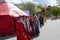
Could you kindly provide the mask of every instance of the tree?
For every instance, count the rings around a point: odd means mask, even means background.
[[[39,10],[40,12],[40,6],[39,6],[35,4],[30,2],[25,2],[27,3],[21,3],[20,5],[20,9],[25,10],[29,10],[31,15],[33,15],[37,13]]]
[[[58,6],[53,6],[50,11],[50,14],[56,16],[58,16],[60,12],[60,8],[56,7]]]
[[[36,6],[35,7],[34,9],[35,13],[36,13],[40,11],[40,8]]]

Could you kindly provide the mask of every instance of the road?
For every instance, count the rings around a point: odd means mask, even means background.
[[[47,20],[47,21],[44,26],[40,29],[40,33],[41,32],[39,37],[32,39],[35,40],[60,40],[60,19],[56,20],[50,21],[52,20]],[[16,36],[8,36],[6,37],[0,37],[0,40],[16,40]]]

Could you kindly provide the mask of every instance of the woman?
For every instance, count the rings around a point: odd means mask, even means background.
[[[23,25],[21,18],[17,20],[16,24],[16,28],[17,40],[29,40],[24,30]]]
[[[34,25],[35,29],[34,27],[35,31],[34,34],[35,32],[35,36],[38,36],[40,32],[39,29],[40,24],[39,19],[38,21],[36,14],[34,17]]]
[[[30,23],[32,30],[31,34],[32,32],[31,36],[32,34],[32,40],[34,37],[34,33],[35,35],[34,30],[35,32],[34,24],[34,20],[32,15],[30,19]]]

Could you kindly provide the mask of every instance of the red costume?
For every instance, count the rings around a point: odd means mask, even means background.
[[[24,31],[22,22],[16,22],[16,28],[17,40],[29,40],[27,36]]]

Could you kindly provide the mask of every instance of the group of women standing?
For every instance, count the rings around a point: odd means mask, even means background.
[[[24,17],[19,17],[17,20],[16,24],[16,28],[17,40],[32,40],[32,38],[39,36],[40,30],[39,31],[40,23],[37,17],[37,16],[32,17],[31,15],[31,17],[27,16],[22,16]]]

